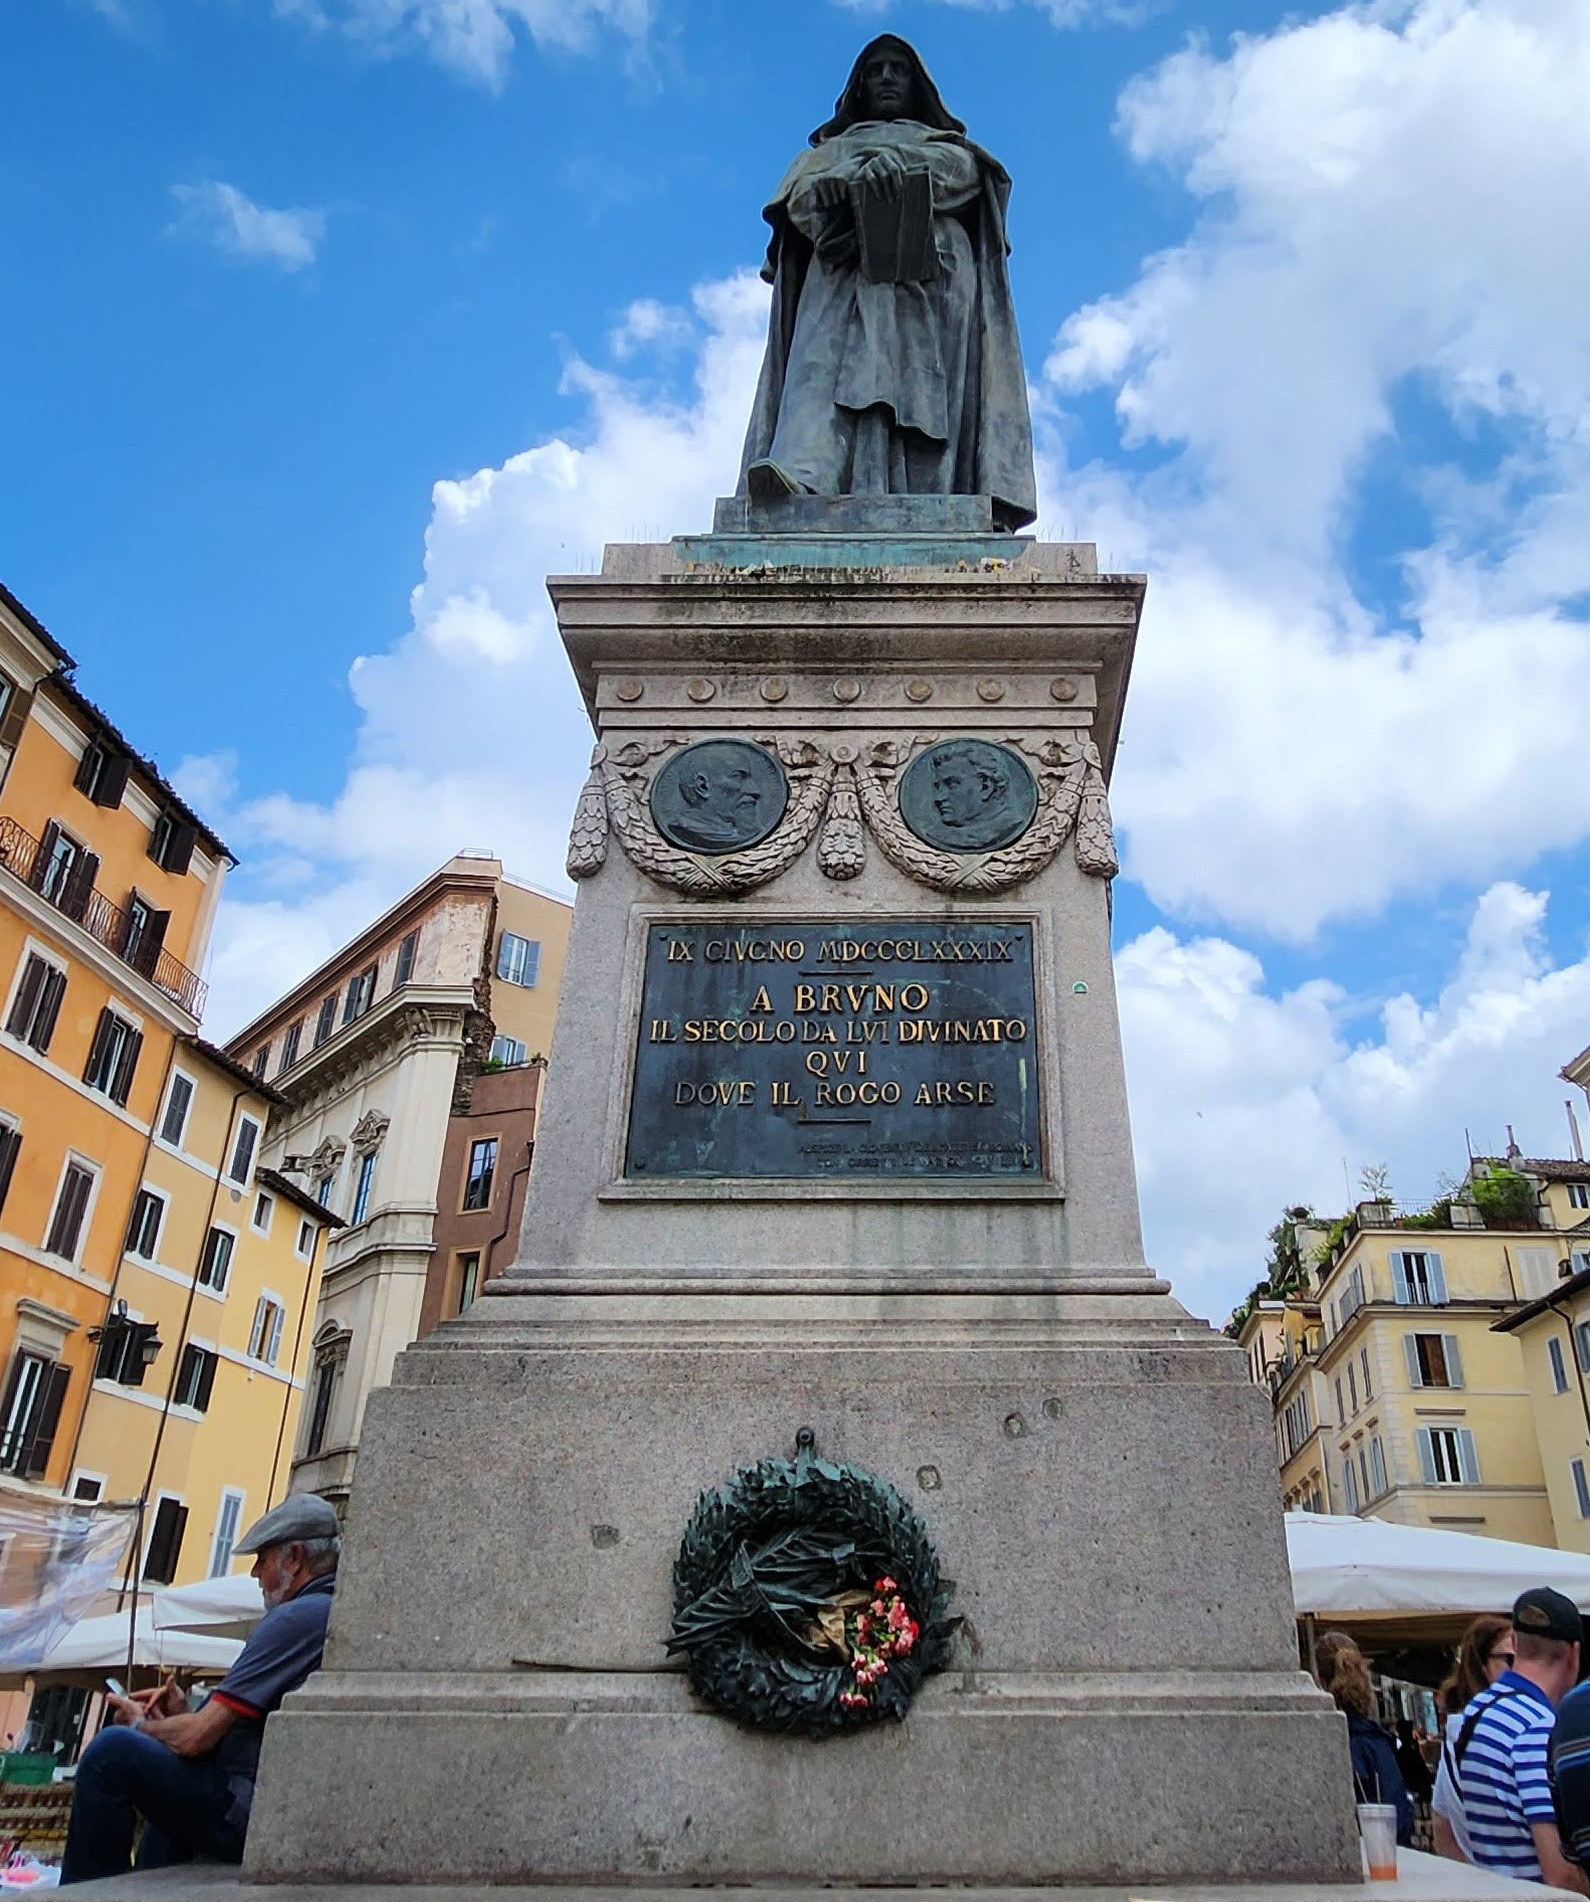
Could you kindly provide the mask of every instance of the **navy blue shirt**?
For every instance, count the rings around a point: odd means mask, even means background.
[[[237,1778],[253,1781],[257,1771],[265,1719],[320,1666],[335,1583],[335,1572],[311,1579],[290,1598],[268,1610],[228,1672],[210,1695],[236,1712],[240,1719],[219,1743],[213,1760]]]

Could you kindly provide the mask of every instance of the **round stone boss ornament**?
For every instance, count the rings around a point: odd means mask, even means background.
[[[933,848],[955,853],[984,853],[1010,846],[1028,830],[1037,812],[1038,788],[1033,774],[1017,752],[1004,745],[972,736],[941,741],[920,753],[900,776],[898,796],[902,818],[914,834]]]
[[[722,739],[695,743],[672,755],[655,776],[650,793],[650,809],[655,826],[666,840],[684,850],[709,855],[726,854],[758,844],[776,828],[785,813],[789,787],[781,765],[763,748],[746,741]]]
[[[739,1470],[725,1486],[702,1494],[685,1532],[674,1570],[675,1606],[668,1651],[685,1653],[693,1688],[720,1711],[748,1725],[821,1737],[886,1718],[902,1719],[924,1675],[946,1663],[956,1619],[946,1617],[949,1588],[940,1581],[936,1557],[921,1519],[893,1487],[860,1469],[817,1459],[811,1429],[801,1429],[794,1461],[770,1458]]]

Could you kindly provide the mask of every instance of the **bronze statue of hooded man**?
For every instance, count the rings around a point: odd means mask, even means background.
[[[774,285],[768,344],[744,450],[740,488],[753,497],[931,494],[990,496],[997,527],[1014,529],[1034,519],[1036,503],[1030,415],[1008,276],[1005,212],[1011,182],[1000,163],[965,137],[912,46],[886,33],[862,49],[831,117],[791,166],[763,214],[774,229],[762,275]]]

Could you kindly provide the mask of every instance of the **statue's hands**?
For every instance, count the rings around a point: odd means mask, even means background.
[[[845,178],[836,174],[825,174],[814,179],[808,187],[808,192],[811,202],[819,208],[828,209],[847,203],[849,184]]]
[[[890,200],[899,196],[909,169],[903,157],[896,151],[886,148],[874,155],[861,166],[857,175],[859,180],[869,185]]]

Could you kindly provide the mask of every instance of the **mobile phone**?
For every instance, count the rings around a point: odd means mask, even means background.
[[[123,1684],[116,1677],[107,1677],[105,1681],[107,1689],[115,1696],[125,1700],[128,1694]]]

